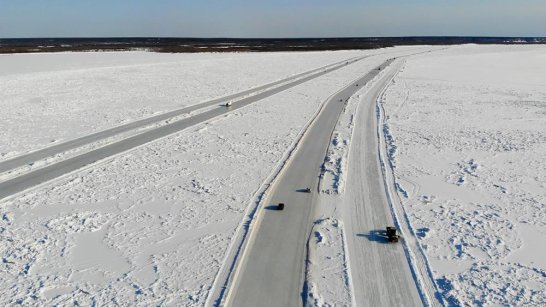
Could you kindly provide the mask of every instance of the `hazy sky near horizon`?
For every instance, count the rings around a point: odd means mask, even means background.
[[[0,37],[114,37],[137,36],[206,37],[328,37],[351,36],[426,36],[434,35],[487,36],[546,36],[546,0],[424,0],[339,0],[235,0],[231,1],[211,0],[0,0]]]

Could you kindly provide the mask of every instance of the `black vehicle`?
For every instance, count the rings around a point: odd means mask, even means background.
[[[280,211],[284,209],[284,203],[279,203],[277,207],[277,211],[278,210]]]
[[[306,193],[311,193],[311,189],[309,188],[307,188],[303,191]]]
[[[388,242],[395,243],[399,241],[400,236],[396,234],[397,231],[395,227],[386,226],[386,233],[388,241]]]

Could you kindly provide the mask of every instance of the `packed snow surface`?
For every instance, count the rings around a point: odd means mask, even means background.
[[[296,137],[326,99],[351,81],[363,75],[392,55],[384,54],[353,64],[206,123],[156,141],[68,175],[0,202],[0,255],[2,259],[0,274],[0,304],[103,305],[148,305],[171,304],[189,306],[203,306],[228,251],[233,236],[254,196]],[[85,62],[89,54],[80,54],[85,67],[30,73],[26,71],[5,76],[0,86],[7,88],[10,94],[2,91],[4,108],[8,110],[1,123],[11,129],[3,132],[2,138],[18,142],[4,145],[5,151],[25,151],[41,144],[50,135],[63,139],[87,133],[103,127],[187,103],[180,97],[192,97],[191,103],[229,93],[354,56],[386,52],[377,51],[225,55],[181,55],[181,62],[110,67],[113,60],[106,60],[105,68],[98,68]],[[27,89],[35,92],[52,104],[33,106],[24,103]],[[82,87],[62,87],[73,77]],[[90,96],[71,105],[71,98],[81,94]],[[129,96],[140,97],[141,90],[144,99],[131,100]],[[24,138],[37,135],[36,142]],[[128,53],[104,56],[132,56]],[[149,56],[136,53],[140,58]]]
[[[394,168],[398,192],[413,229],[421,244],[432,268],[434,277],[448,305],[523,305],[536,306],[546,304],[546,172],[546,61],[546,46],[480,46],[468,45],[408,58],[405,66],[389,87],[382,101],[386,116],[384,131],[388,147],[388,156]]]

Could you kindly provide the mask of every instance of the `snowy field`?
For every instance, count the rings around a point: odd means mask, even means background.
[[[162,139],[0,202],[1,255],[2,259],[0,303],[4,305],[18,302],[26,305],[41,304],[150,304],[203,305],[230,246],[231,240],[255,194],[288,150],[297,136],[327,98],[352,80],[361,76],[393,54],[375,56],[313,80],[212,121]],[[33,74],[26,71],[2,76],[11,86],[1,83],[11,93],[2,100],[3,108],[9,111],[1,121],[10,129],[1,137],[18,142],[1,142],[12,151],[22,151],[46,144],[49,134],[60,140],[73,137],[153,113],[244,89],[354,56],[386,52],[376,51],[267,54],[176,55],[183,58],[179,62],[109,67],[121,54],[108,54],[100,61],[88,54],[82,54],[84,68],[67,67]],[[23,101],[31,95],[25,92],[43,86],[42,91],[35,89],[49,115]],[[65,80],[73,80],[85,88],[64,88]],[[135,54],[139,57],[171,57],[175,55]],[[139,97],[141,91],[147,92],[141,100],[133,101],[129,96]],[[51,130],[39,128],[51,119]],[[151,103],[157,92],[164,96]],[[45,54],[32,56],[57,57],[62,56]],[[35,140],[25,139],[33,135],[40,136]],[[405,52],[417,48],[399,48]],[[69,97],[79,98],[75,104]],[[133,89],[131,81],[140,86]],[[103,81],[98,75],[109,76]]]
[[[402,70],[388,89],[382,101],[387,117],[383,131],[392,138],[390,150],[400,198],[416,235],[425,253],[443,297],[449,305],[470,305],[537,306],[546,304],[546,62],[546,46],[477,46],[469,45],[449,48],[448,50],[409,58]]]

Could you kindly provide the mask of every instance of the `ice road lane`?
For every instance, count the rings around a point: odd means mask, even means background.
[[[249,242],[234,274],[233,282],[225,299],[227,306],[298,306],[304,303],[302,292],[304,281],[305,257],[305,247],[312,224],[312,213],[317,194],[318,177],[330,140],[332,132],[349,97],[377,75],[380,70],[374,69],[333,96],[326,104],[321,112],[309,128],[302,140],[297,151],[286,166],[281,176],[277,181],[259,218],[260,222],[249,238]],[[283,211],[275,210],[277,203],[286,203]],[[380,66],[381,71],[392,62],[388,60]],[[312,193],[301,192],[307,187],[311,187]]]
[[[233,103],[231,107],[218,107],[193,116],[122,140],[68,159],[59,162],[0,183],[0,199],[2,199],[66,174],[101,160],[129,150],[158,139],[180,131],[195,125],[220,116],[248,105],[265,98],[281,92],[318,77],[356,62],[368,56],[353,58],[343,62],[318,71],[293,81],[240,100]]]
[[[403,248],[402,243],[388,243],[387,239],[381,234],[387,226],[394,225],[387,199],[378,155],[376,101],[387,83],[400,68],[401,62],[395,62],[385,75],[371,89],[360,103],[356,116],[354,132],[351,141],[351,151],[349,155],[349,167],[346,185],[345,196],[342,207],[342,213],[346,234],[351,274],[354,292],[354,299],[357,306],[423,306],[422,302],[414,280]]]

